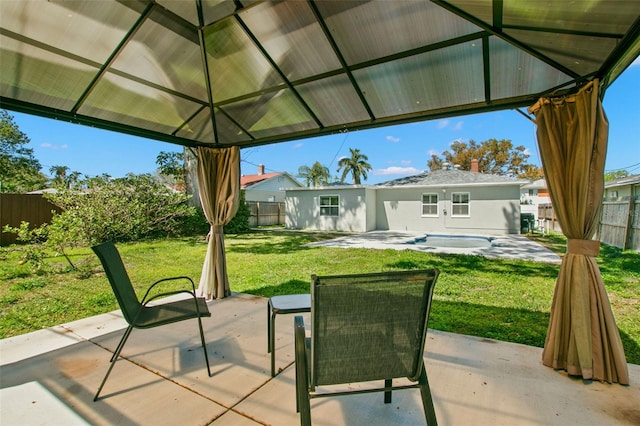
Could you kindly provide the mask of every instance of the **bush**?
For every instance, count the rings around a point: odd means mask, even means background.
[[[237,234],[249,231],[250,230],[249,223],[250,214],[250,210],[245,200],[245,194],[244,190],[241,190],[238,210],[236,214],[228,224],[224,226],[224,234]]]

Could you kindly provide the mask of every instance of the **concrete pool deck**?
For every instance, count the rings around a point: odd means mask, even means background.
[[[427,232],[387,231],[372,231],[370,232],[350,235],[328,240],[306,244],[310,246],[319,246],[345,248],[368,248],[379,249],[412,250],[431,253],[463,254],[483,256],[488,258],[516,259],[560,264],[561,258],[550,250],[522,235],[490,235],[466,234],[472,236],[493,237],[492,247],[484,248],[429,247],[429,245],[415,244],[409,243],[419,237],[423,237]]]

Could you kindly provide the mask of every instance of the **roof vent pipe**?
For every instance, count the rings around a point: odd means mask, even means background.
[[[263,164],[259,164],[258,167],[258,175],[264,175],[265,167]]]

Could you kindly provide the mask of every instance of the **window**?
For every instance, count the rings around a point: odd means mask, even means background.
[[[330,196],[320,196],[320,216],[339,216],[339,196],[335,195]]]
[[[457,193],[453,192],[452,195],[452,212],[451,217],[459,216],[469,216],[469,200],[470,198],[469,193]]]
[[[422,216],[438,216],[438,194],[422,194]]]
[[[618,198],[618,191],[616,190],[611,190],[609,193],[609,199],[614,200]]]
[[[275,202],[275,196],[273,195],[269,195],[267,198],[267,202]]]

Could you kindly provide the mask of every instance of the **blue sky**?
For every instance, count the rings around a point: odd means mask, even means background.
[[[499,112],[472,115],[352,132],[269,145],[241,150],[242,174],[256,174],[258,164],[264,164],[267,172],[285,171],[295,176],[299,167],[319,161],[330,169],[331,174],[337,176],[337,163],[340,158],[349,155],[349,148],[357,148],[367,155],[373,168],[365,184],[373,184],[424,171],[431,154],[440,154],[455,140],[474,140],[478,143],[490,138],[511,140],[514,145],[524,145],[530,153],[528,162],[539,166],[540,162],[535,133],[535,125],[516,111],[508,110]],[[87,176],[94,176],[106,173],[114,177],[124,176],[128,173],[154,173],[157,167],[155,160],[159,151],[181,151],[182,147],[166,143],[9,111],[17,125],[31,139],[30,146],[48,176],[50,166],[66,166]],[[633,174],[640,173],[640,57],[607,90],[604,100],[604,107],[610,123],[606,171],[626,169]]]

